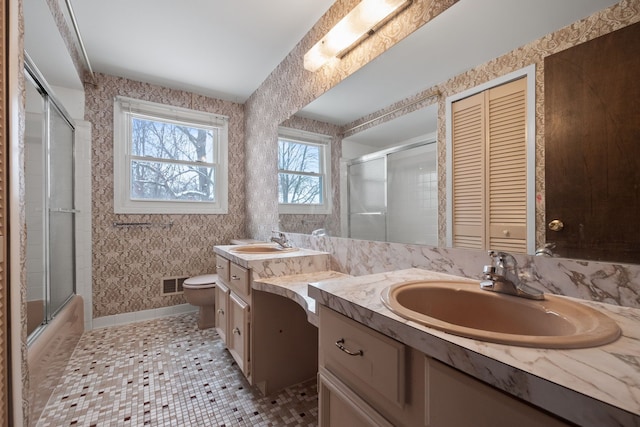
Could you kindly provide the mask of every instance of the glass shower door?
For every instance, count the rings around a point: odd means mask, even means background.
[[[348,175],[349,211],[349,237],[359,239],[386,241],[386,159],[382,157],[353,164],[349,166]]]
[[[48,169],[49,173],[48,200],[49,219],[48,223],[49,247],[49,299],[50,303],[48,313],[51,318],[75,292],[75,232],[74,173],[74,129],[53,104],[49,101],[49,132]]]

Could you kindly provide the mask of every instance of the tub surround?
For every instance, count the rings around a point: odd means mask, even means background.
[[[380,294],[387,286],[405,281],[431,279],[458,281],[461,277],[413,268],[399,271],[311,283],[308,290],[308,294],[318,302],[367,326],[485,382],[559,416],[583,426],[618,425],[640,425],[640,328],[640,309],[586,301],[580,301],[603,312],[616,321],[622,329],[622,336],[615,342],[599,347],[571,350],[553,350],[519,347],[496,344],[460,337],[426,327],[399,317],[386,308],[381,301]]]
[[[74,296],[42,331],[35,341],[29,346],[27,356],[29,383],[28,393],[29,399],[29,419],[37,420],[45,407],[54,389],[59,382],[76,346],[84,331],[84,305],[83,298],[79,296]]]

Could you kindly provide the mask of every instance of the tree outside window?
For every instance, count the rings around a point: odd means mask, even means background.
[[[329,171],[330,159],[330,138],[326,136],[287,128],[280,128],[278,142],[278,193],[280,213],[295,214],[326,214],[331,212],[330,199],[327,192],[330,187],[330,175]]]
[[[215,168],[214,159],[216,130],[196,127],[132,116],[131,198],[147,200],[172,200],[215,201]]]
[[[228,207],[227,163],[228,159],[228,118],[210,113],[117,96],[114,102],[114,213],[213,214],[226,214]]]

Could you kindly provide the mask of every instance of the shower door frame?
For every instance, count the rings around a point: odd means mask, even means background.
[[[352,165],[360,164],[379,159],[384,159],[384,196],[385,210],[373,213],[384,217],[384,224],[385,228],[384,232],[385,238],[384,242],[389,242],[389,222],[390,220],[388,212],[388,157],[392,154],[416,148],[433,144],[437,144],[437,137],[429,135],[417,141],[384,149],[349,160],[346,165],[347,169],[347,223],[347,237],[352,239],[351,230],[351,218],[352,214],[351,209],[351,175],[348,170]],[[437,161],[436,163],[436,172],[437,170]]]
[[[76,162],[75,153],[75,137],[76,127],[69,114],[53,95],[53,91],[27,53],[24,51],[24,67],[25,79],[31,79],[44,100],[43,137],[43,164],[44,168],[43,175],[44,184],[43,205],[43,242],[45,312],[43,321],[28,337],[27,345],[31,344],[46,326],[77,293],[76,236],[76,214],[80,211],[76,210],[75,189]],[[73,263],[71,271],[72,289],[71,294],[53,311],[51,305],[51,267],[50,216],[53,212],[50,201],[51,197],[51,111],[53,107],[69,126],[72,132],[71,143],[71,199],[72,209],[55,209],[55,213],[67,213],[71,215],[71,227],[72,257]]]

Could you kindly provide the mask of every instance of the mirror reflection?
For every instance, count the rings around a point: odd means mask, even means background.
[[[374,231],[354,225],[355,207],[370,208],[370,212],[387,214],[393,209],[388,187],[384,196],[369,200],[368,192],[349,182],[348,175],[354,176],[366,157],[378,152],[378,157],[387,156],[382,152],[400,141],[393,141],[390,146],[367,146],[365,135],[383,130],[400,119],[392,120],[353,134],[347,128],[367,119],[377,111],[383,111],[393,105],[406,101],[430,88],[444,88],[444,94],[438,101],[441,107],[440,120],[444,119],[445,98],[474,86],[472,81],[457,81],[468,70],[497,58],[504,59],[503,63],[493,63],[484,72],[501,76],[500,69],[513,70],[514,63],[524,67],[532,63],[541,64],[540,58],[527,51],[519,58],[518,47],[526,45],[609,6],[616,1],[602,0],[562,3],[546,1],[528,5],[497,0],[485,0],[478,2],[460,2],[301,110],[296,116],[308,118],[338,128],[337,132],[331,134],[333,143],[341,146],[340,158],[341,166],[341,183],[333,189],[340,192],[340,206],[333,205],[332,212],[340,216],[340,225],[316,215],[310,228],[311,217],[301,218],[300,224],[289,220],[283,229],[294,232],[310,233],[315,229],[326,228],[331,235],[378,240],[395,241],[388,234],[386,221],[378,221]],[[544,175],[536,176],[536,248],[545,245]],[[538,171],[544,168],[542,157],[536,154],[536,167]],[[379,166],[379,174],[388,174],[388,165]],[[544,153],[544,138],[537,135],[538,142]],[[438,138],[443,139],[445,122],[442,122]],[[438,140],[434,134],[434,146],[441,146],[446,142]],[[582,253],[580,258],[596,259],[588,253]],[[444,182],[440,182],[441,197],[446,190]],[[542,85],[541,76],[536,76],[536,85]],[[444,165],[441,160],[438,165],[442,176]],[[353,192],[360,192],[360,198],[356,201]],[[546,43],[560,42],[545,37]],[[542,111],[544,104],[540,103],[535,109]],[[433,121],[438,120],[434,105]],[[555,251],[554,256],[568,256]],[[342,140],[341,134],[351,135]],[[367,222],[375,223],[371,216]],[[425,241],[427,245],[436,244]]]
[[[415,244],[438,245],[438,191],[436,134],[437,118],[437,105],[431,105],[356,134],[342,141],[343,160],[346,164],[346,178],[341,184],[340,192],[347,194],[346,203],[341,206],[342,218],[342,237]]]

